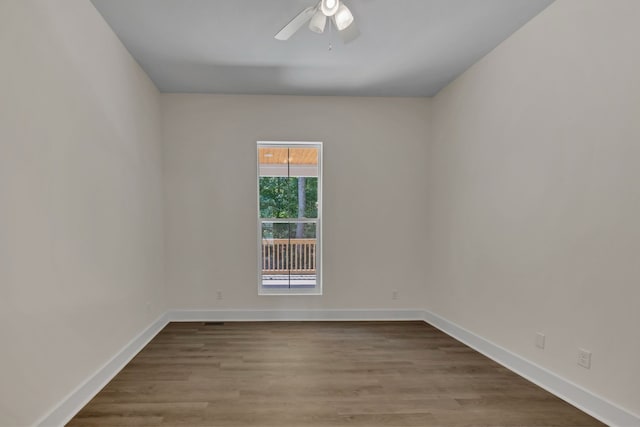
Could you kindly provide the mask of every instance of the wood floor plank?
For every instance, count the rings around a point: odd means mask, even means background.
[[[239,322],[212,324],[191,322],[169,324],[90,402],[69,422],[69,426],[216,426],[239,427],[422,426],[602,426],[598,421],[434,328],[422,322]]]

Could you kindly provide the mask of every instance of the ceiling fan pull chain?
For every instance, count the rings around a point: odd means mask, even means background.
[[[329,23],[329,45],[328,50],[331,51],[332,51],[332,19],[330,18],[328,19]]]

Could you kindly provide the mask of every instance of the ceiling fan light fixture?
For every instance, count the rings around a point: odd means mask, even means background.
[[[318,33],[323,33],[326,25],[327,18],[321,10],[318,10],[313,16],[310,21],[309,28],[312,31]]]
[[[297,15],[275,35],[275,39],[280,40],[287,40],[304,26],[308,26],[309,30],[320,34],[324,32],[326,28],[328,19],[335,26],[340,37],[345,44],[350,42],[356,38],[360,33],[355,24],[353,15],[347,6],[343,4],[342,0],[315,0],[315,6],[309,6]]]
[[[335,24],[338,30],[341,31],[349,27],[353,22],[354,18],[351,12],[347,7],[347,6],[341,3],[338,8],[335,14],[334,18]]]
[[[335,15],[341,5],[339,0],[321,0],[320,5],[320,9],[325,16],[330,17]]]

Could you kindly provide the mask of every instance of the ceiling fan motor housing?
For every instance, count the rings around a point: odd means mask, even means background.
[[[330,17],[334,15],[335,15],[338,10],[340,4],[340,0],[321,0],[320,7],[320,9],[325,16]]]

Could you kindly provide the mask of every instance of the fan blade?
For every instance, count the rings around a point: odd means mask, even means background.
[[[338,32],[344,44],[347,44],[351,42],[357,38],[360,34],[360,32],[355,22],[352,22],[348,27],[343,30]]]
[[[327,17],[319,10],[317,10],[311,19],[309,29],[314,32],[321,34],[323,33],[327,22]]]
[[[311,18],[315,13],[317,7],[309,7],[305,9],[294,18],[281,30],[274,36],[278,40],[287,40],[311,19]]]

